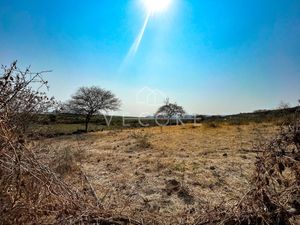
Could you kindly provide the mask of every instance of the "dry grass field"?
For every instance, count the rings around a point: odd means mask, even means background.
[[[253,172],[256,153],[251,151],[253,147],[267,140],[275,134],[278,128],[271,124],[251,124],[242,126],[224,125],[192,125],[131,129],[99,132],[81,135],[63,136],[34,143],[41,148],[39,157],[54,168],[67,182],[74,184],[78,189],[85,190],[82,180],[82,171],[87,177],[103,207],[119,214],[142,217],[150,217],[157,220],[172,223],[193,222],[201,210],[207,210],[209,206],[224,206],[236,201],[245,194],[251,185],[249,178]]]

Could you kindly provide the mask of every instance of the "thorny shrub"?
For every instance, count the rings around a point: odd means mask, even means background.
[[[256,162],[256,168],[252,180],[252,188],[241,198],[239,202],[230,209],[215,208],[202,214],[198,220],[197,225],[207,224],[232,225],[292,225],[299,224],[300,206],[300,123],[299,118],[295,118],[293,124],[282,127],[279,135],[269,143],[259,146],[255,151],[259,152]]]
[[[19,70],[15,62],[8,68],[4,67],[4,74],[0,76],[0,216],[0,224],[98,224],[119,224],[122,222],[129,224],[129,219],[120,217],[116,218],[105,212],[96,201],[92,201],[87,197],[62,181],[49,167],[38,161],[33,150],[27,148],[24,137],[24,129],[28,124],[29,120],[26,120],[47,109],[52,100],[47,98],[45,94],[38,91],[38,90],[48,84],[42,78],[40,73],[31,73],[28,69],[24,72]],[[31,87],[39,83],[36,91]]]

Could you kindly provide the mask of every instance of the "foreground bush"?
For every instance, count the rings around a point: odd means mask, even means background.
[[[16,63],[14,63],[8,68],[4,68],[4,72],[0,79],[0,165],[0,224],[6,225],[7,224],[120,224],[124,223],[129,224],[129,219],[120,217],[116,218],[109,216],[112,215],[104,211],[95,198],[91,198],[77,191],[57,177],[57,175],[46,166],[38,161],[33,151],[26,147],[26,142],[22,127],[28,125],[28,120],[22,119],[45,110],[49,105],[50,101],[44,94],[32,89],[31,85],[38,83],[43,86],[46,85],[42,78],[40,73],[34,74],[27,70],[23,72],[16,67]]]

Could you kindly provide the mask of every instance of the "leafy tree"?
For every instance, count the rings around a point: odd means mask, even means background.
[[[92,116],[101,112],[105,111],[105,112],[118,110],[122,102],[110,91],[101,88],[99,87],[93,86],[91,87],[81,87],[72,97],[70,101],[66,105],[68,110],[77,114],[85,115],[85,131],[88,132],[88,125],[90,121]]]
[[[160,117],[160,116],[164,117],[168,117],[166,118],[171,119],[173,117],[182,117],[185,113],[185,112],[182,106],[177,105],[177,103],[170,103],[169,99],[167,98],[165,101],[163,106],[159,107],[159,108],[155,114],[155,116]]]

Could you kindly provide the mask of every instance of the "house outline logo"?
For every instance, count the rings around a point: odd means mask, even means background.
[[[146,86],[145,86],[136,93],[136,103],[141,104],[153,106],[157,106],[162,104],[165,100],[167,97],[167,95],[163,92],[157,89],[153,89]]]

